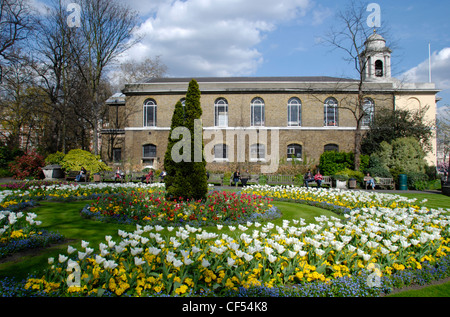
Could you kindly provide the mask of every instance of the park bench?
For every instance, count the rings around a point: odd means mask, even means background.
[[[393,190],[394,188],[395,190],[395,183],[393,179],[394,178],[382,178],[376,177],[374,178],[375,182],[375,187],[377,187],[377,186],[384,189],[389,188]],[[368,185],[367,181],[364,181],[365,185],[365,189],[369,188],[368,187]]]
[[[260,178],[259,174],[250,174],[250,176],[247,181],[245,185],[247,185],[248,184],[258,184],[259,182],[259,178]],[[230,181],[230,186],[232,186],[234,185],[234,181],[231,176]],[[243,184],[244,185],[242,182],[242,175],[241,177],[241,184]]]
[[[295,180],[295,176],[287,175],[267,175],[267,184],[270,185],[293,185]]]
[[[65,180],[68,181],[75,181],[77,176],[78,174],[79,176],[80,171],[67,171],[65,175]],[[83,177],[80,181],[88,182],[90,178],[90,173],[91,172],[87,171],[85,177]]]
[[[206,181],[210,184],[217,184],[221,186],[223,186],[223,184],[224,174],[210,174],[208,180]]]
[[[105,182],[112,181],[117,182],[118,180],[116,176],[116,172],[114,171],[104,171],[101,173],[102,181]],[[123,174],[120,180],[120,182],[124,182],[126,178],[126,174]]]
[[[328,185],[331,189],[332,185],[332,177],[330,176],[322,176],[323,178],[321,184],[321,186]],[[317,187],[317,182],[315,181],[311,181],[307,184],[309,185],[314,184],[316,184]],[[306,182],[304,185],[306,186]]]

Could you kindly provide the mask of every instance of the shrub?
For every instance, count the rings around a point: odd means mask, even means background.
[[[75,149],[68,152],[60,162],[62,168],[67,171],[78,171],[83,167],[92,174],[102,171],[110,170],[112,169],[99,159],[101,158],[89,152],[79,149]]]
[[[344,176],[344,180],[351,179],[351,178],[356,179],[358,183],[363,183],[364,175],[362,172],[358,171],[350,170],[351,169],[346,169],[339,172],[334,175],[334,179],[339,179],[335,177],[342,176]]]
[[[320,158],[319,168],[322,175],[333,175],[341,171],[346,169],[350,170],[354,168],[354,152],[343,152],[327,151],[322,154]],[[365,155],[360,155],[360,171],[363,171],[367,169],[369,164],[369,156]]]
[[[371,173],[369,174],[373,177],[390,178],[392,177],[392,175],[389,170],[382,165],[380,158],[376,155],[371,155],[369,158],[368,167],[364,170],[364,174]]]
[[[50,165],[57,164],[61,164],[65,156],[65,154],[61,152],[58,151],[58,152],[51,154],[48,155],[45,160],[46,164]]]
[[[42,178],[43,176],[42,168],[45,164],[44,157],[40,155],[35,152],[31,152],[15,158],[15,160],[9,164],[10,170],[14,178],[18,179],[33,178]]]

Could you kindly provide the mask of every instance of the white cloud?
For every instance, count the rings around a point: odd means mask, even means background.
[[[438,52],[434,52],[431,57],[431,64],[432,82],[436,83],[437,88],[445,90],[450,89],[450,47],[447,47]],[[429,82],[429,63],[428,59],[417,66],[411,69],[404,73],[403,77],[406,81],[411,82]]]
[[[286,0],[280,1],[264,0],[158,0],[157,5],[146,11],[153,13],[140,26],[137,32],[144,35],[142,42],[128,51],[124,57],[141,60],[145,58],[159,55],[168,68],[170,76],[221,76],[248,75],[254,73],[263,60],[263,56],[255,47],[264,40],[264,35],[276,29],[278,24],[304,16],[310,7],[310,0]]]

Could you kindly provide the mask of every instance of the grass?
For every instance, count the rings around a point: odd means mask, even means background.
[[[105,242],[105,235],[111,235],[113,239],[118,240],[118,229],[131,232],[135,229],[135,225],[128,225],[100,222],[81,218],[79,212],[88,202],[86,201],[65,203],[44,201],[32,211],[38,215],[37,220],[42,221],[41,228],[62,234],[67,240],[63,243],[42,250],[33,250],[11,258],[6,261],[0,262],[0,278],[7,277],[25,278],[29,274],[38,274],[48,266],[47,262],[49,257],[57,259],[60,253],[66,253],[68,244],[79,249],[82,240],[89,241],[92,248],[97,249],[99,242]],[[330,211],[311,206],[295,204],[295,203],[276,201],[272,203],[284,214],[282,218],[271,221],[275,224],[281,226],[283,219],[289,220],[303,218],[308,223],[316,223],[314,218],[322,215],[343,218]],[[397,293],[389,296],[396,297],[450,297],[450,282],[442,284],[430,286],[416,290],[410,290]],[[416,198],[420,201],[427,199],[425,206],[429,208],[450,208],[450,197],[436,194],[417,194],[403,193],[400,195],[410,198]],[[215,233],[219,230],[215,227],[209,227],[204,229]],[[225,225],[221,233],[230,233]]]

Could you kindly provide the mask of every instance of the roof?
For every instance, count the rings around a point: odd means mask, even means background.
[[[170,77],[156,78],[152,78],[144,81],[141,83],[185,83],[190,82],[193,78],[199,83],[217,83],[248,82],[252,83],[263,82],[344,82],[356,82],[357,80],[353,79],[343,78],[324,76],[310,76],[292,77],[286,76],[288,77],[197,77],[199,78],[192,77],[174,78]]]

